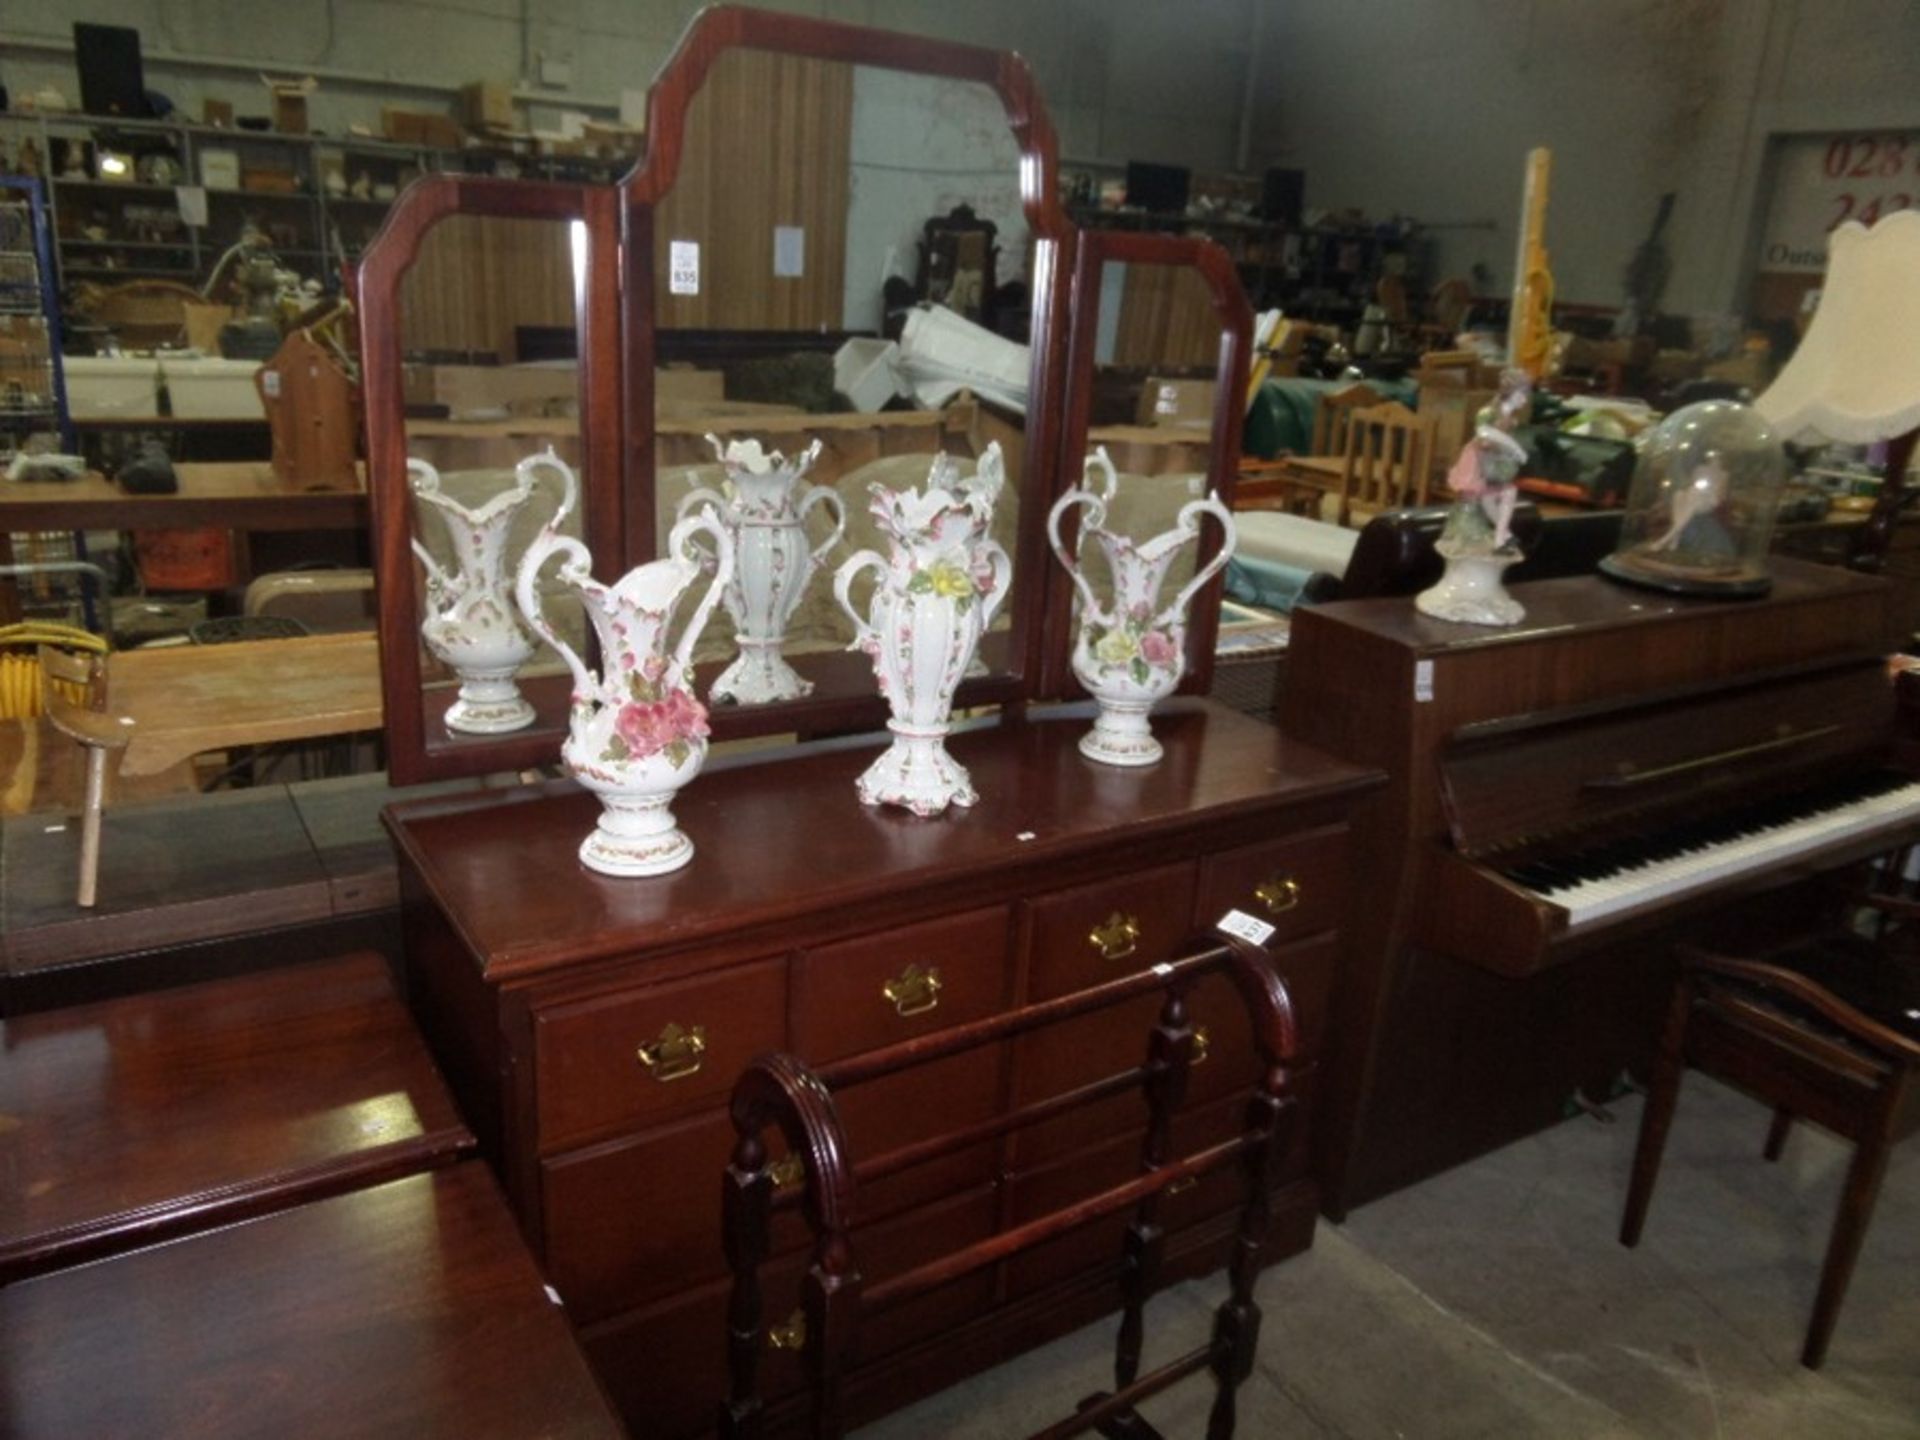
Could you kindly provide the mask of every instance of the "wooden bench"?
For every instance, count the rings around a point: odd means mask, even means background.
[[[458,1436],[470,1440],[557,1436],[586,1440],[622,1436],[485,1167],[475,1161],[390,1182],[0,1289],[0,1336],[5,1336],[6,1433],[15,1440],[260,1436]]]
[[[13,1160],[0,1195],[0,1284],[450,1163],[474,1147],[380,956],[366,953],[0,1021],[0,1121]]]

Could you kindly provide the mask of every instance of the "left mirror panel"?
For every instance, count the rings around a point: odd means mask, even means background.
[[[526,626],[514,600],[515,575],[531,541],[549,524],[586,544],[604,573],[620,573],[618,468],[588,440],[600,415],[589,385],[595,262],[609,251],[580,187],[505,184],[479,189],[454,181],[449,194],[427,195],[423,214],[407,215],[410,194],[362,268],[371,481],[373,485],[390,770],[398,782],[521,768],[554,760],[566,728],[571,681],[564,662]],[[542,608],[562,640],[583,654],[591,649],[579,602],[549,578]],[[530,203],[550,213],[518,213]]]

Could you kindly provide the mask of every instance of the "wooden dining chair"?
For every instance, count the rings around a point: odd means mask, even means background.
[[[1356,383],[1320,394],[1316,403],[1313,430],[1309,453],[1315,455],[1340,455],[1345,452],[1350,421],[1356,411],[1385,403],[1387,397],[1366,383]]]
[[[108,756],[123,751],[133,736],[133,718],[112,712],[108,706],[107,655],[82,654],[47,645],[39,647],[44,712],[55,728],[85,747],[87,760],[82,820],[81,851],[76,903],[85,909],[95,905]]]
[[[1920,963],[1909,931],[1871,938],[1848,928],[1839,928],[1750,959],[1683,949],[1682,968],[1643,1116],[1619,1240],[1630,1248],[1639,1242],[1684,1072],[1689,1066],[1715,1076],[1771,1105],[1774,1114],[1764,1149],[1766,1160],[1777,1160],[1795,1118],[1810,1120],[1853,1144],[1854,1151],[1830,1237],[1801,1360],[1810,1369],[1822,1364],[1880,1188],[1893,1142],[1920,1127]],[[1869,907],[1910,925],[1920,920],[1920,904],[1877,894],[1867,899]]]
[[[1394,401],[1354,411],[1349,421],[1340,488],[1324,500],[1321,519],[1359,528],[1383,511],[1426,504],[1432,480],[1434,422]]]

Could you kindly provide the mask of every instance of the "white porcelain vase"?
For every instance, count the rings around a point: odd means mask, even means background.
[[[580,846],[580,859],[589,869],[615,876],[653,876],[682,868],[692,859],[693,843],[675,824],[670,806],[676,793],[700,772],[708,751],[708,713],[692,692],[692,654],[696,641],[734,568],[733,538],[711,506],[680,520],[670,533],[667,557],[635,568],[610,587],[592,579],[590,553],[579,541],[558,532],[576,499],[571,482],[562,509],[528,549],[518,571],[514,594],[530,625],[562,656],[574,678],[569,731],[560,753],[569,772],[601,800],[602,817]],[[602,669],[596,674],[561,638],[542,613],[539,590],[541,568],[554,556],[561,557],[557,580],[580,598],[598,639]],[[692,541],[700,533],[711,545],[713,577],[672,649],[667,639],[679,601],[709,565]]]
[[[420,512],[439,516],[456,560],[452,570],[446,569],[416,537],[411,545],[427,576],[426,615],[420,630],[429,650],[460,677],[459,694],[444,716],[451,731],[482,735],[511,732],[531,725],[535,713],[514,682],[518,670],[534,653],[535,643],[513,608],[506,552],[509,536],[519,513],[537,494],[539,471],[544,468],[565,474],[564,486],[574,483],[566,465],[551,450],[522,460],[516,467],[514,484],[472,509],[444,494],[438,470],[421,460],[408,459],[409,484]]]
[[[821,560],[844,534],[845,516],[839,495],[829,489],[802,483],[822,447],[818,440],[791,462],[780,451],[767,452],[753,439],[725,444],[710,433],[707,438],[727,473],[721,492],[699,486],[681,499],[676,512],[677,521],[704,504],[712,506],[733,537],[736,561],[732,579],[722,592],[721,603],[735,624],[738,654],[714,682],[708,696],[712,702],[757,705],[805,697],[814,688],[782,658],[786,628]],[[834,528],[818,546],[809,546],[806,528],[807,514],[818,506],[831,514]]]
[[[1193,598],[1231,558],[1238,537],[1230,510],[1212,494],[1181,507],[1174,528],[1143,542],[1105,528],[1109,509],[1117,492],[1118,476],[1104,448],[1088,457],[1082,485],[1064,492],[1048,514],[1048,535],[1055,554],[1071,578],[1078,594],[1079,626],[1071,662],[1075,675],[1099,705],[1094,727],[1078,744],[1088,758],[1114,766],[1144,766],[1159,760],[1162,751],[1148,720],[1153,705],[1176,689],[1184,670],[1187,612]],[[1159,600],[1171,562],[1186,546],[1198,544],[1202,516],[1212,516],[1225,531],[1219,551],[1163,606]],[[1107,561],[1112,594],[1102,599],[1085,576],[1078,557],[1089,538],[1099,545]],[[1074,509],[1081,510],[1077,542],[1071,553],[1060,536],[1061,520]],[[1098,491],[1088,481],[1096,469],[1104,476]]]
[[[850,557],[835,574],[835,596],[856,627],[853,644],[871,657],[880,691],[891,707],[892,744],[856,782],[862,803],[899,805],[925,817],[978,799],[967,771],[945,751],[953,696],[989,623],[1008,594],[1012,578],[1012,559],[989,535],[993,507],[1005,480],[998,443],[983,452],[973,476],[962,478],[951,456],[936,456],[923,489],[899,491],[873,485],[872,514],[890,543],[887,556],[865,549]],[[849,590],[856,577],[867,569],[876,573],[867,616],[855,611]]]

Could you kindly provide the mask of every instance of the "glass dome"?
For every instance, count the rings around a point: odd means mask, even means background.
[[[1789,472],[1784,451],[1772,430],[1754,410],[1731,401],[1710,401],[1684,407],[1667,417],[1648,435],[1638,461],[1617,550],[1601,562],[1600,570],[1616,579],[1681,594],[1760,595],[1770,589],[1767,556],[1777,505]]]

